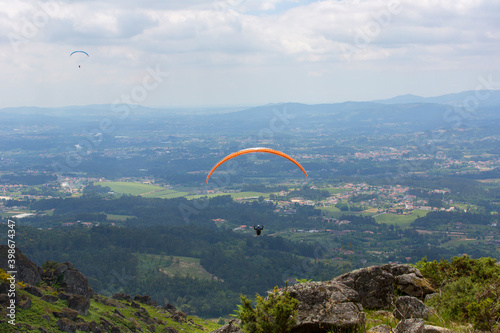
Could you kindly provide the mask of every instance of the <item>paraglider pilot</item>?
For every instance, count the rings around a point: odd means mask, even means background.
[[[256,230],[256,233],[258,237],[261,233],[261,232],[264,228],[264,226],[257,225],[256,227],[254,224],[254,230]]]

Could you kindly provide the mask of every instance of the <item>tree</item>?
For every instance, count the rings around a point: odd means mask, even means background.
[[[241,321],[241,327],[245,332],[278,333],[283,333],[290,332],[291,328],[295,325],[299,301],[292,297],[286,287],[282,293],[276,286],[273,291],[266,299],[257,294],[256,299],[256,307],[252,309],[251,300],[241,294],[241,300],[242,304],[238,305],[238,309],[235,314]]]

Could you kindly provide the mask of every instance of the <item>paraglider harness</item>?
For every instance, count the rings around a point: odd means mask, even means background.
[[[260,225],[255,226],[254,224],[254,231],[255,229],[258,237],[261,233],[261,232],[264,228],[264,226],[261,227]]]

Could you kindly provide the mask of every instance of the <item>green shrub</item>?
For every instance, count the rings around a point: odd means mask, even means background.
[[[242,304],[238,305],[238,309],[235,314],[241,321],[241,326],[244,331],[254,333],[258,332],[265,333],[284,333],[289,332],[296,322],[296,317],[298,310],[298,300],[290,296],[286,288],[282,293],[276,286],[273,292],[266,298],[256,295],[256,307],[252,308],[252,301],[241,294],[241,300]]]
[[[472,259],[467,256],[453,258],[450,262],[445,260],[428,262],[425,258],[416,264],[425,277],[430,280],[433,285],[441,288],[440,294],[429,301],[429,305],[434,306],[438,311],[439,315],[447,320],[464,323],[471,322],[475,329],[492,331],[500,328],[500,266],[496,264],[496,260],[491,258]]]

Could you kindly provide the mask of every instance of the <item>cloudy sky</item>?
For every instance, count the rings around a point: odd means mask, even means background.
[[[370,100],[410,93],[423,96],[433,96],[481,87],[481,78],[500,83],[500,1],[484,0],[322,0],[142,0],[50,0],[44,1],[22,0],[0,0],[0,107],[17,106],[57,106],[116,103],[134,103],[151,106],[252,105],[281,102],[319,103]],[[74,50],[85,50],[90,56],[79,53],[68,56]]]

